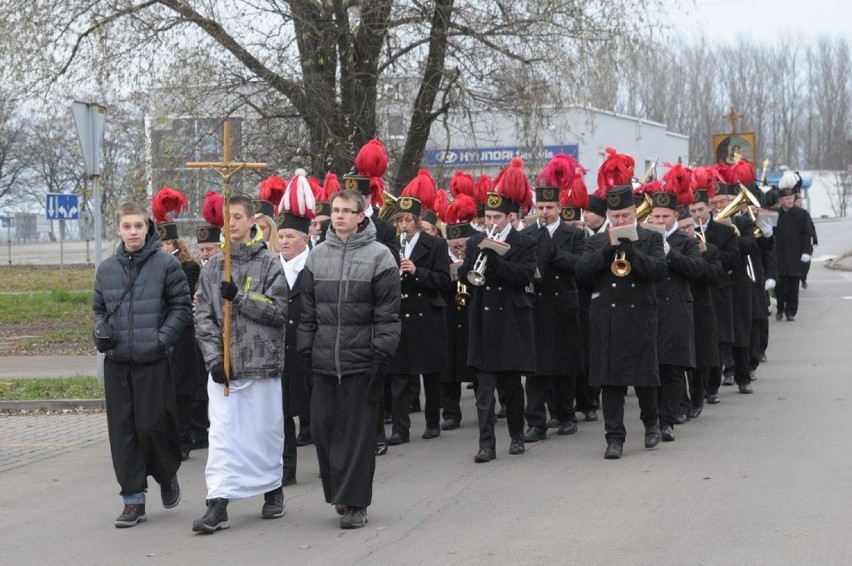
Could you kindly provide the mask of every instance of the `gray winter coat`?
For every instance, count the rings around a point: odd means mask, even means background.
[[[399,270],[387,246],[376,242],[376,230],[372,222],[364,221],[344,244],[330,228],[325,241],[313,249],[302,272],[303,298],[302,312],[297,337],[297,346],[300,356],[311,356],[313,373],[341,377],[348,375],[362,374],[369,371],[374,360],[386,362],[395,354],[401,331],[399,317],[401,296]]]
[[[112,360],[125,363],[151,363],[165,358],[186,325],[191,323],[191,299],[186,277],[179,261],[172,255],[161,250],[161,241],[153,222],[149,221],[149,228],[144,246],[138,252],[126,252],[123,242],[118,246],[113,256],[106,259],[98,266],[93,297],[94,326],[103,321],[108,312],[114,311],[117,304],[129,282],[132,274],[139,270],[132,288],[127,293],[117,311],[109,318],[114,330],[116,347],[105,354]]]
[[[248,245],[232,244],[230,252],[231,260],[231,280],[238,286],[238,294],[231,303],[230,348],[231,379],[281,378],[284,370],[285,352],[284,335],[287,310],[286,280],[278,257],[266,249],[261,232],[253,228],[253,239]],[[224,271],[224,254],[212,257],[201,272],[195,318],[197,339],[208,370],[214,365],[223,361],[224,302],[219,291]]]

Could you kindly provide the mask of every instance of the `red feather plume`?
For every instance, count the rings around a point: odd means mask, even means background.
[[[377,139],[371,140],[360,149],[355,159],[355,167],[361,174],[370,177],[381,177],[387,172],[388,166],[388,160],[387,153],[384,146],[381,141]]]
[[[630,155],[624,154],[618,154],[615,149],[608,147],[604,149],[608,156],[601,165],[598,172],[598,187],[605,191],[611,187],[630,184],[634,174],[635,161]]]
[[[316,200],[325,202],[329,200],[332,195],[341,190],[341,186],[337,177],[334,173],[328,172],[325,178],[322,191],[316,195]]]
[[[476,183],[476,194],[474,198],[477,204],[484,204],[485,202],[487,193],[493,191],[494,184],[491,178],[485,174],[481,174]]]
[[[717,179],[725,184],[733,184],[734,180],[732,168],[729,164],[719,163],[714,166]]]
[[[449,184],[450,191],[453,197],[456,197],[460,194],[464,194],[471,197],[475,200],[477,196],[477,188],[472,176],[469,174],[458,170],[454,175]]]
[[[641,185],[633,190],[632,195],[646,195],[650,196],[657,192],[664,192],[665,190],[661,181],[659,180],[653,180],[646,184]]]
[[[316,195],[322,191],[322,186],[317,178],[313,176],[307,177],[307,179],[315,200],[316,202]]]
[[[577,163],[572,156],[560,153],[553,156],[540,175],[536,179],[536,184],[541,186],[542,180],[546,186],[557,187],[562,191],[569,190],[576,175]]]
[[[571,186],[566,190],[560,192],[560,204],[563,206],[574,206],[583,209],[588,208],[589,202],[588,190],[584,180],[585,169],[580,166],[574,177]]]
[[[184,194],[177,190],[167,187],[163,187],[154,197],[152,201],[152,213],[157,223],[167,222],[172,218],[188,210],[188,203]]]
[[[297,169],[288,184],[283,198],[277,211],[280,214],[286,212],[297,217],[308,218],[315,218],[315,202],[314,193],[308,180],[304,169]]]
[[[502,170],[494,180],[495,190],[502,196],[519,205],[524,210],[528,210],[532,207],[533,201],[533,191],[526,174],[523,169],[523,159],[516,157],[510,161],[510,166]]]
[[[691,189],[693,182],[693,174],[692,170],[679,164],[672,165],[664,162],[663,166],[671,168],[664,175],[662,179],[666,190],[676,194],[678,204],[683,205],[688,205],[694,202],[693,194]]]
[[[401,196],[413,197],[418,199],[424,209],[433,210],[437,190],[435,182],[428,170],[424,169],[420,169],[417,174],[402,191]]]
[[[694,189],[707,189],[715,186],[715,182],[717,178],[716,172],[713,166],[703,166],[696,168],[693,172],[693,185]]]
[[[437,192],[434,203],[433,209],[437,216],[441,221],[445,221],[447,211],[449,204],[446,190],[439,189]]]
[[[446,215],[446,222],[450,224],[465,222],[472,222],[477,217],[477,205],[474,199],[463,193],[456,196],[455,200],[449,205]]]
[[[268,201],[272,203],[275,210],[277,210],[280,202],[284,195],[287,184],[286,180],[277,176],[273,175],[263,180],[260,185],[259,199]]]
[[[756,178],[756,173],[753,164],[746,159],[741,159],[731,167],[733,183],[737,183],[742,184],[748,187],[753,184]]]
[[[205,196],[205,200],[202,206],[202,214],[208,224],[212,226],[220,227],[220,228],[224,226],[224,212],[223,207],[224,201],[222,195],[214,191],[208,191]]]

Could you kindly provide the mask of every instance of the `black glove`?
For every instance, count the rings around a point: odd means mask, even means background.
[[[615,246],[607,246],[602,249],[602,253],[605,263],[609,264],[613,262],[615,258],[618,248]]]
[[[219,362],[212,366],[210,370],[211,377],[214,382],[220,384],[225,384],[226,380],[225,369],[223,362]]]
[[[708,243],[706,251],[702,252],[702,256],[710,263],[714,263],[719,257],[719,253],[718,248],[714,245]]]
[[[371,364],[370,373],[373,379],[382,379],[386,374],[388,365],[390,360],[387,356],[375,355]]]
[[[233,282],[229,281],[221,281],[220,284],[220,294],[224,300],[225,299],[233,301],[233,299],[237,296],[238,290],[237,286]]]
[[[633,241],[627,238],[618,238],[619,244],[617,247],[618,251],[625,252],[625,256],[628,261],[632,260],[635,252]]]

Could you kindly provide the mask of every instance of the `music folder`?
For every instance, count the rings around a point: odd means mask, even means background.
[[[630,224],[630,225],[613,228],[615,227],[610,227],[607,232],[610,245],[619,245],[619,238],[626,238],[632,241],[638,241],[638,235],[635,224]]]

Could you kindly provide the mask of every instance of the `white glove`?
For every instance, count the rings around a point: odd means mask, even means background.
[[[773,228],[772,224],[768,220],[762,219],[757,219],[757,225],[763,233],[764,237],[771,237],[773,233]]]
[[[765,290],[768,291],[775,288],[776,287],[776,283],[775,279],[769,278],[765,280]]]
[[[803,253],[800,258],[801,262],[807,263],[811,262],[811,255],[804,253]]]

